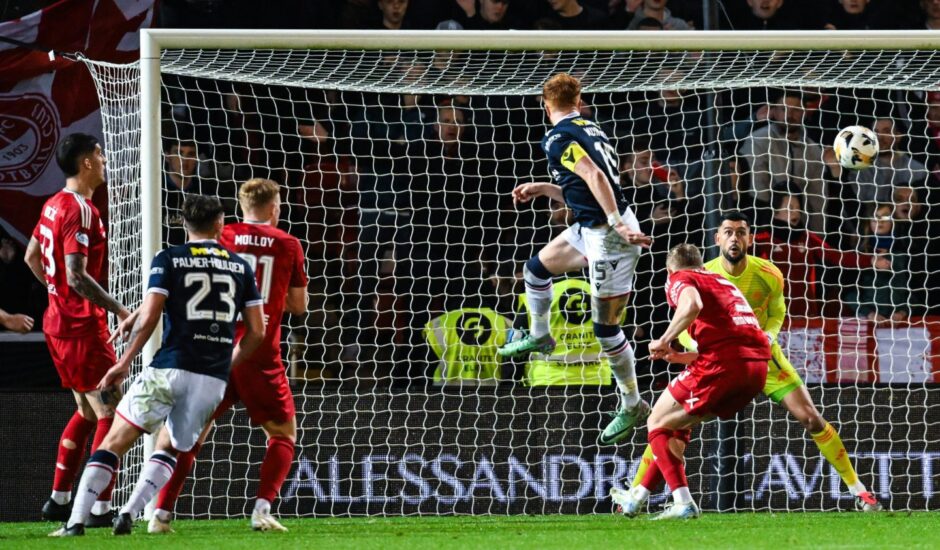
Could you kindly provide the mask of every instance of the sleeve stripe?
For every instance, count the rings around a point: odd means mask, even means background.
[[[246,301],[245,306],[246,307],[263,306],[263,300],[258,299],[260,300],[256,300]]]
[[[148,295],[150,293],[155,293],[167,296],[169,295],[169,291],[160,287],[150,287],[147,291]]]
[[[78,204],[80,209],[81,220],[81,224],[82,228],[86,229],[90,229],[91,221],[91,211],[89,206],[77,193],[72,193],[73,197]]]

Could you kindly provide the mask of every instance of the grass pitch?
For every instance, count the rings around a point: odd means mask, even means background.
[[[642,518],[631,520],[614,515],[575,516],[424,517],[324,519],[287,519],[282,522],[291,530],[287,533],[260,533],[249,530],[247,520],[174,521],[175,535],[147,535],[145,523],[139,521],[130,537],[113,537],[108,529],[91,529],[83,539],[50,539],[45,536],[58,526],[51,523],[0,523],[0,548],[74,548],[113,549],[144,548],[202,550],[281,548],[316,549],[364,549],[401,550],[454,548],[495,550],[520,548],[577,550],[593,548],[612,550],[624,548],[675,548],[684,550],[706,548],[736,549],[773,548],[777,550],[796,548],[940,548],[940,512],[865,514],[856,513],[708,514],[695,521],[660,523]]]

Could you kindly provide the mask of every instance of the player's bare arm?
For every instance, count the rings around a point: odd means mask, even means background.
[[[619,217],[616,199],[605,175],[589,157],[585,155],[575,165],[575,173],[586,183],[595,199],[607,215]],[[647,248],[651,245],[652,239],[641,232],[633,231],[623,224],[619,223],[612,226],[627,243]]]
[[[35,237],[31,237],[26,249],[24,260],[30,270],[44,288],[47,284],[45,277],[42,261],[42,255],[39,241]]]
[[[32,330],[34,321],[31,317],[23,314],[12,314],[0,309],[0,326],[12,331],[22,333],[26,333]]]
[[[649,347],[651,358],[656,359],[663,358],[672,351],[670,343],[691,325],[698,315],[702,308],[701,296],[695,288],[686,286],[680,293],[676,306],[676,310],[668,327],[661,337],[650,342]]]
[[[232,366],[233,368],[239,365],[251,356],[264,339],[265,327],[263,308],[261,304],[247,307],[242,311],[242,316],[245,330],[244,334],[234,348],[232,358]]]
[[[305,286],[300,286],[296,287],[289,287],[287,292],[285,306],[285,311],[293,315],[301,315],[307,312],[309,297]]]
[[[512,192],[514,204],[519,204],[526,203],[540,196],[546,196],[557,202],[564,202],[563,192],[561,187],[555,184],[548,182],[528,182],[515,187]]]
[[[93,279],[86,271],[87,257],[81,254],[68,254],[65,258],[68,285],[80,295],[95,304],[115,314],[120,320],[126,318],[130,313],[125,307],[118,302]]]
[[[151,292],[147,294],[141,307],[133,315],[133,325],[129,332],[128,347],[114,366],[107,372],[98,385],[98,389],[103,390],[120,384],[127,375],[132,361],[140,351],[152,334],[160,318],[166,299],[166,295]],[[124,324],[123,322],[113,334],[120,334]]]

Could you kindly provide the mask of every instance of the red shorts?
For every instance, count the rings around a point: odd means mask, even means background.
[[[107,329],[99,334],[72,338],[63,338],[49,335],[45,335],[51,357],[62,382],[62,387],[82,393],[94,390],[105,374],[117,361],[113,346],[107,342],[110,336]]]
[[[675,400],[680,403],[688,414],[699,416],[717,416],[721,418],[731,418],[762,392],[767,376],[767,360],[738,360],[722,369],[722,362],[715,362],[696,360],[674,379],[670,383],[668,389]]]
[[[232,370],[224,398],[217,408],[213,418],[217,419],[227,410],[240,401],[245,405],[252,423],[258,425],[271,421],[282,423],[294,418],[296,411],[293,396],[289,386],[285,370],[281,368],[275,371],[263,371],[258,364],[243,364]],[[278,366],[282,363],[277,361]]]

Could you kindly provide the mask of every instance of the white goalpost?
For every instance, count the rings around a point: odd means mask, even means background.
[[[245,31],[152,29],[141,32],[141,62],[123,67],[86,60],[99,89],[108,156],[110,275],[115,294],[126,304],[139,305],[154,253],[179,241],[179,205],[186,192],[219,195],[234,222],[236,185],[249,177],[271,177],[284,187],[282,225],[305,245],[311,314],[285,318],[283,349],[298,409],[297,461],[275,506],[280,515],[606,513],[609,488],[631,482],[646,443],[644,428],[619,446],[598,446],[597,437],[618,401],[610,381],[543,385],[532,363],[491,361],[492,351],[525,323],[517,297],[522,263],[566,225],[565,210],[544,200],[515,207],[508,192],[517,184],[549,178],[540,141],[548,127],[538,97],[545,79],[558,72],[574,73],[584,83],[585,110],[617,147],[622,188],[655,245],[641,261],[626,323],[640,352],[669,319],[663,292],[665,250],[687,240],[716,256],[713,235],[721,213],[741,209],[752,219],[756,239],[752,252],[784,265],[790,313],[778,340],[823,416],[838,429],[863,483],[891,509],[938,509],[935,467],[940,456],[940,323],[937,279],[940,199],[940,113],[940,34],[928,31],[671,32]],[[707,424],[695,432],[687,455],[690,485],[706,510],[814,511],[851,509],[853,497],[802,427],[780,406],[762,395],[733,422]],[[251,427],[241,408],[211,434],[176,510],[183,517],[228,517],[249,513],[265,445],[262,431]],[[876,167],[858,173],[839,168],[827,150],[840,128],[862,124],[886,136]],[[640,392],[651,401],[677,371],[639,356]],[[567,329],[590,321],[583,288],[560,298],[558,315]],[[596,352],[586,347],[565,357],[534,357],[568,373],[600,364]],[[145,450],[130,453],[116,495],[126,498]],[[141,354],[146,366],[160,344],[157,333]],[[451,334],[444,329],[451,312],[462,312]]]

